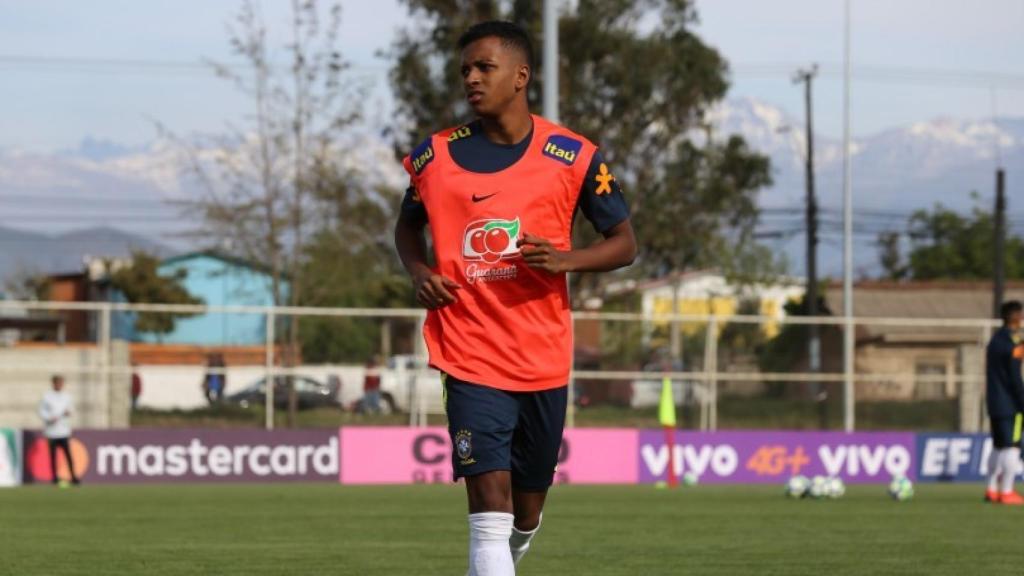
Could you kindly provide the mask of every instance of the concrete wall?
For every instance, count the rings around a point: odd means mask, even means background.
[[[201,390],[206,367],[199,365],[180,365],[176,366],[156,365],[142,365],[137,367],[137,372],[142,380],[142,393],[139,400],[140,407],[159,409],[190,409],[199,408],[209,405]],[[338,376],[342,383],[340,399],[346,406],[363,396],[363,380],[365,369],[361,366],[331,365],[303,366],[298,369],[300,374],[325,382],[330,374]],[[225,396],[241,391],[264,377],[265,369],[261,366],[227,366]]]
[[[958,350],[953,346],[929,346],[867,345],[858,349],[856,359],[856,369],[859,374],[899,374],[904,376],[896,379],[884,377],[858,385],[858,400],[900,400],[952,398],[959,393],[954,379],[957,372]],[[939,383],[918,383],[916,376],[917,366],[923,363],[943,367],[946,381]]]
[[[143,390],[139,400],[140,407],[159,409],[192,409],[206,407],[208,403],[202,392],[202,383],[205,367],[197,365],[180,365],[176,366],[156,365],[142,365],[135,368],[141,378]],[[390,394],[399,410],[406,411],[414,401],[413,396],[432,413],[443,413],[443,404],[439,374],[435,371],[413,372],[408,368],[380,369],[382,393]],[[325,382],[332,376],[336,376],[341,380],[340,400],[346,408],[363,397],[363,387],[366,368],[359,365],[302,365],[295,370],[297,374]],[[227,382],[225,396],[235,393],[257,382],[265,376],[265,369],[261,366],[228,366],[227,371]]]
[[[37,413],[38,404],[45,392],[50,389],[51,374],[61,374],[65,377],[66,389],[74,401],[72,426],[78,428],[114,428],[127,426],[130,406],[130,377],[127,372],[117,374],[113,372],[105,377],[100,372],[100,349],[94,346],[59,346],[42,348],[0,348],[0,366],[5,367],[0,373],[0,426],[39,429],[42,424]],[[111,366],[126,370],[128,365],[128,345],[122,341],[114,341],[111,350]]]

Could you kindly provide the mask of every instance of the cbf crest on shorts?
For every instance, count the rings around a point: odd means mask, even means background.
[[[460,430],[456,435],[454,440],[456,456],[459,458],[461,465],[468,465],[473,463],[476,461],[472,457],[472,433],[466,430]]]

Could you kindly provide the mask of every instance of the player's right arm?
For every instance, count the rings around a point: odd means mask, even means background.
[[[452,280],[434,272],[428,264],[425,231],[427,220],[426,211],[414,187],[410,186],[407,190],[401,206],[400,214],[394,231],[396,248],[403,265],[411,277],[418,302],[426,308],[433,310],[457,302],[455,292],[460,286]]]

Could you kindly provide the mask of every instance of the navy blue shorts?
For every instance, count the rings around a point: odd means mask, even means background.
[[[993,447],[997,449],[1010,448],[1019,446],[1021,442],[1022,415],[1019,413],[1014,416],[1004,417],[994,417],[990,418],[991,432],[993,443]]]
[[[525,491],[543,491],[551,486],[561,446],[567,403],[567,387],[535,392],[510,392],[466,382],[449,375],[442,375],[449,424],[448,428],[453,447],[452,462],[455,479],[496,471],[507,470],[511,472],[511,481],[514,488]]]

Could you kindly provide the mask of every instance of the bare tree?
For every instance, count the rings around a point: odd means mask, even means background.
[[[300,305],[307,287],[302,270],[303,253],[311,233],[310,224],[323,197],[313,193],[325,185],[321,180],[337,182],[340,169],[335,143],[360,119],[365,86],[349,79],[349,67],[338,47],[341,7],[337,1],[324,9],[317,0],[291,0],[289,40],[283,49],[288,64],[279,64],[268,41],[268,31],[256,2],[244,0],[235,19],[227,26],[232,53],[241,58],[244,66],[210,62],[218,76],[230,82],[250,99],[253,108],[242,125],[228,125],[226,133],[190,142],[175,138],[186,153],[188,167],[203,188],[202,198],[184,203],[185,210],[199,222],[192,235],[267,267],[274,305]],[[285,323],[283,361],[287,367],[298,364],[298,317],[292,316]],[[294,388],[289,384],[288,424],[293,426],[296,404]]]
[[[24,265],[18,265],[13,273],[9,274],[0,288],[0,292],[15,300],[36,301],[49,300],[52,281],[50,276],[40,271]]]

